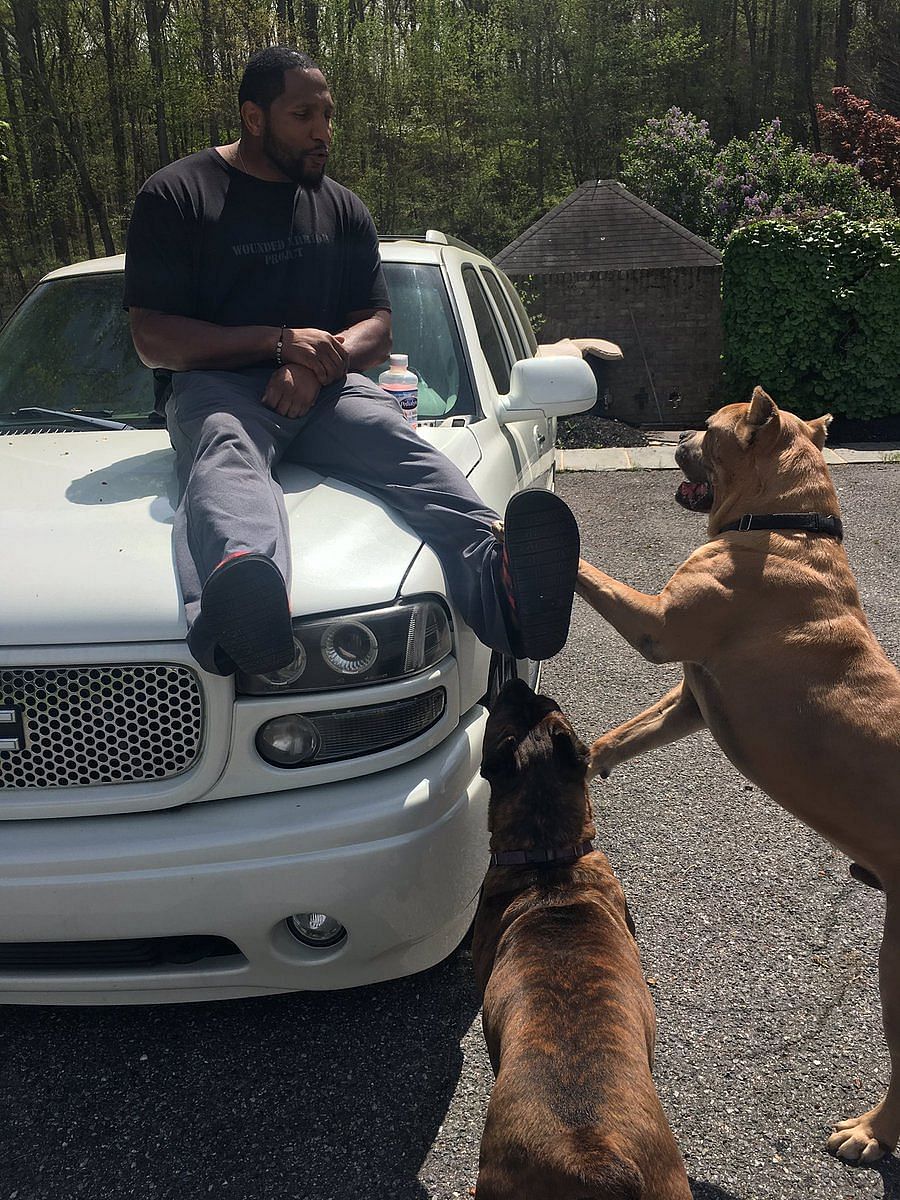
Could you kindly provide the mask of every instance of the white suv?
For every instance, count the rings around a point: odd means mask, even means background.
[[[458,945],[471,921],[487,861],[486,788],[478,773],[486,700],[504,676],[530,666],[502,661],[479,643],[454,610],[438,560],[388,508],[354,487],[287,464],[279,469],[294,537],[292,612],[306,652],[305,670],[281,687],[204,674],[186,652],[184,616],[172,560],[173,454],[153,407],[152,376],[135,357],[121,304],[123,257],[81,263],[46,275],[0,331],[0,537],[3,549],[0,623],[0,1003],[121,1003],[210,999],[359,985],[416,972],[438,962]],[[476,251],[431,230],[423,239],[383,239],[382,255],[393,304],[394,345],[420,377],[419,432],[459,464],[486,502],[501,513],[515,490],[553,485],[555,417],[590,408],[597,392],[591,370],[577,358],[538,357],[529,321],[510,282]],[[345,675],[340,650],[344,641],[366,646],[366,670]],[[306,734],[303,761],[285,760],[286,732]]]

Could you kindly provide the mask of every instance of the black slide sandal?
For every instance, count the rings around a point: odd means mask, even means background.
[[[243,673],[260,674],[280,669],[293,660],[294,648],[289,606],[284,580],[276,564],[263,555],[248,553],[229,559],[215,570],[204,585],[201,597],[201,612],[218,644]]]
[[[513,496],[509,502],[504,519],[504,572],[511,586],[514,619],[518,629],[516,656],[537,660],[547,659],[562,650],[568,635],[580,550],[580,537],[575,517],[564,501],[552,493],[541,489],[528,489]]]

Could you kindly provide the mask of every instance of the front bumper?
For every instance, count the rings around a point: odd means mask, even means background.
[[[229,938],[240,953],[184,966],[137,968],[0,970],[0,1004],[119,1004],[224,999],[287,991],[348,988],[414,973],[437,963],[456,947],[471,921],[488,858],[487,785],[478,774],[486,711],[477,704],[439,746],[411,762],[351,781],[198,804],[152,813],[4,823],[0,852],[0,943],[69,942],[207,935]],[[321,910],[337,918],[349,931],[346,940],[334,949],[312,950],[295,941],[284,924],[288,914]]]

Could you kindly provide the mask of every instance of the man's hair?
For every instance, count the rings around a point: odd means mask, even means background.
[[[321,70],[311,57],[303,52],[289,47],[275,46],[264,49],[253,56],[246,65],[241,81],[238,94],[239,107],[246,101],[251,101],[267,112],[274,99],[281,95],[285,87],[284,75],[286,71],[295,69],[308,70]]]

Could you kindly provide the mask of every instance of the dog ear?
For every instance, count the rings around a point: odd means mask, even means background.
[[[749,448],[764,429],[776,429],[779,425],[778,409],[774,401],[759,385],[753,391],[750,403],[744,418],[745,423],[743,427],[739,427],[737,433],[738,438],[744,448]]]
[[[826,414],[820,417],[806,423],[813,442],[820,450],[824,447],[827,436],[829,426],[833,419],[832,414]]]
[[[754,389],[746,416],[747,423],[755,428],[760,428],[770,420],[778,411],[774,401],[761,387],[757,385]]]
[[[590,755],[589,748],[568,729],[561,725],[556,725],[552,731],[554,755],[560,765],[586,774]]]
[[[518,740],[515,735],[509,734],[498,741],[491,749],[484,749],[480,771],[481,776],[487,780],[512,770],[514,763],[515,752],[518,744]]]

